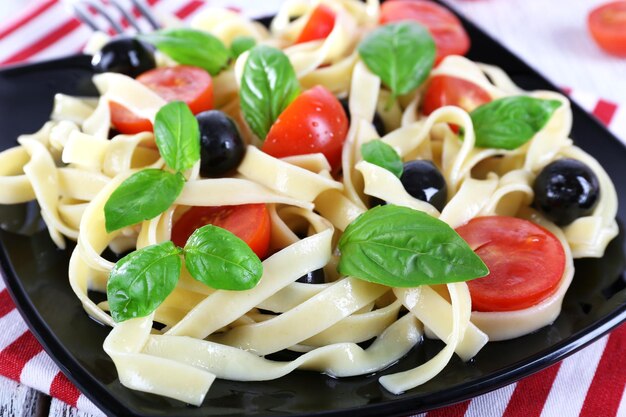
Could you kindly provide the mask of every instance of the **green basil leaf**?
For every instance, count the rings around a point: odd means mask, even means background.
[[[254,38],[247,36],[238,36],[233,39],[230,48],[232,58],[237,58],[243,53],[251,49],[256,45],[256,41]]]
[[[175,174],[157,169],[145,169],[135,173],[121,183],[111,195],[104,206],[106,232],[109,232],[147,220],[155,217],[167,209],[176,199],[184,187],[185,181],[183,175],[179,173]]]
[[[161,155],[169,167],[174,170],[179,171],[185,170],[192,167],[200,158],[200,136],[198,122],[186,103],[179,101],[174,101],[163,106],[156,115],[154,125],[154,130],[155,140]]]
[[[177,62],[184,65],[193,65],[204,69],[212,75],[217,75],[222,69],[226,67],[230,58],[230,52],[222,42],[216,37],[206,32],[188,28],[175,28],[171,29],[165,29],[146,34],[138,35],[139,39],[152,44],[162,52],[170,57]]]
[[[435,62],[436,49],[434,41],[427,29],[418,23],[409,21],[403,21],[381,26],[370,34],[359,44],[358,49],[361,58],[370,70],[381,78],[384,83],[390,88],[394,96],[405,94],[416,88],[426,80]]]
[[[364,160],[371,163],[386,169],[399,178],[402,174],[403,170],[403,163],[398,153],[394,149],[394,148],[380,140],[375,140],[365,143],[361,147],[361,152]]]
[[[246,290],[255,287],[262,275],[263,269],[261,261],[246,243],[232,233],[222,228],[210,224],[197,229],[188,239],[184,249],[184,255],[186,266],[192,276],[197,280],[217,289],[236,290]]]
[[[300,91],[299,84],[294,70],[287,56],[278,49],[266,46],[256,46],[251,50],[243,71],[240,93],[240,104],[246,121],[252,130],[260,139],[264,140],[271,126],[286,107],[296,98]]]
[[[360,216],[347,227],[338,244],[341,256],[338,268],[340,273],[372,282],[394,287],[411,287],[465,281],[487,275],[489,271],[482,261],[453,229],[445,223],[424,213],[409,208],[391,205],[384,205],[371,209]]]
[[[561,106],[561,102],[554,100],[539,99],[526,96],[511,96],[492,101],[480,106],[470,113],[476,136],[475,146],[480,147],[511,150],[520,147],[531,139],[536,133],[542,129],[549,120],[556,109]]]
[[[181,249],[176,247],[170,240],[161,244],[149,246],[133,252],[118,261],[110,273],[107,285],[107,297],[111,314],[116,323],[133,318],[146,316],[155,310],[175,288],[180,274],[182,263],[180,256]]]

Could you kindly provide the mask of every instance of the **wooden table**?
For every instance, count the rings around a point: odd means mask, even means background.
[[[91,417],[91,415],[80,411],[59,400],[50,397],[40,392],[6,378],[0,376],[0,417]]]

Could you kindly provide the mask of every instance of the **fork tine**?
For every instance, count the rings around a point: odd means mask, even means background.
[[[130,0],[137,8],[150,24],[155,31],[161,28],[161,25],[157,21],[153,13],[143,0]]]
[[[109,23],[115,32],[120,34],[124,32],[124,30],[122,27],[110,14],[99,2],[91,0],[82,0],[87,4],[95,8]]]
[[[73,9],[75,14],[81,22],[85,24],[90,27],[94,31],[103,31],[98,26],[95,20],[91,17],[89,13],[80,2],[72,2],[71,5]]]
[[[113,4],[116,9],[120,12],[129,23],[138,33],[139,33],[143,32],[138,22],[133,15],[133,13],[128,11],[128,10],[119,3],[119,0],[109,0],[109,2]]]

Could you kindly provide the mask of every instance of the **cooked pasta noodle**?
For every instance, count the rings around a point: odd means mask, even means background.
[[[77,242],[69,263],[69,283],[90,316],[113,328],[103,346],[117,367],[120,380],[128,388],[160,394],[199,406],[215,378],[248,381],[276,379],[296,369],[313,370],[340,377],[366,374],[387,368],[420,343],[423,334],[444,341],[446,346],[432,359],[412,369],[379,378],[384,388],[396,394],[409,390],[436,376],[455,354],[467,362],[489,341],[511,339],[554,322],[574,273],[573,257],[601,257],[607,244],[617,234],[615,189],[601,166],[568,138],[573,119],[567,99],[556,92],[523,92],[501,70],[457,56],[448,57],[432,71],[431,76],[446,74],[468,80],[484,89],[492,99],[521,94],[558,100],[561,104],[546,126],[524,145],[512,151],[476,147],[472,118],[460,107],[445,106],[424,117],[418,111],[422,90],[394,99],[359,57],[355,49],[362,35],[378,23],[378,1],[324,1],[337,15],[336,25],[326,39],[292,46],[317,2],[287,0],[268,29],[231,11],[211,10],[196,17],[191,26],[211,32],[228,45],[236,36],[247,35],[262,43],[284,48],[304,89],[321,83],[338,96],[348,96],[351,121],[342,156],[342,177],[333,177],[328,161],[321,153],[277,159],[258,149],[259,141],[243,121],[237,95],[247,53],[214,79],[215,105],[237,120],[248,145],[245,156],[235,175],[227,178],[201,178],[198,164],[184,173],[187,181],[173,206],[151,220],[110,233],[105,230],[104,203],[123,180],[142,168],[163,168],[164,163],[155,147],[152,132],[115,136],[109,141],[110,101],[121,103],[136,115],[151,120],[166,101],[144,85],[125,75],[106,73],[93,77],[100,96],[97,100],[57,95],[51,119],[38,133],[20,136],[18,146],[0,153],[0,204],[14,204],[36,199],[53,242],[64,248],[67,238]],[[465,283],[409,288],[392,288],[337,274],[337,237],[367,208],[370,197],[427,213],[456,228],[479,216],[503,215],[527,218],[553,232],[565,249],[566,267],[556,292],[538,304],[521,310],[501,312],[472,312],[470,294]],[[105,291],[108,275],[114,264],[101,256],[107,246],[119,252],[170,240],[174,221],[191,206],[237,205],[263,202],[270,208],[272,255],[263,261],[263,274],[258,286],[246,291],[213,290],[192,279],[185,270],[175,289],[152,315],[116,323],[108,314],[108,302],[97,304],[87,295],[89,290]],[[596,210],[561,229],[531,208],[534,178],[547,163],[565,157],[584,161],[598,177],[602,191]],[[392,172],[363,160],[360,146],[378,138],[398,152],[403,160],[428,159],[441,169],[450,193],[443,211],[411,196]],[[317,285],[295,282],[299,277],[321,268],[326,270],[327,283]],[[295,361],[274,362],[263,356],[285,349],[303,353]],[[390,130],[381,139],[371,123],[378,110]],[[463,141],[447,126],[448,122],[462,127]],[[365,350],[357,344],[371,339],[375,341]]]

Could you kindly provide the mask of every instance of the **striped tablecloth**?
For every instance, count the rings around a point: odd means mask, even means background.
[[[561,362],[516,383],[464,402],[420,415],[431,417],[475,417],[515,416],[567,417],[571,416],[600,417],[626,416],[626,325],[622,325],[610,334]],[[0,66],[47,59],[80,51],[91,31],[72,16],[69,7],[60,0],[36,0],[30,2],[29,8],[8,21],[0,22]],[[103,415],[61,372],[32,335],[16,309],[2,281],[0,281],[0,374],[62,400],[84,411],[97,415]],[[567,90],[571,97],[599,119],[622,140],[626,142],[626,108],[579,90]],[[188,19],[208,4],[198,0],[148,0],[157,13],[175,15],[183,19]],[[277,9],[278,0],[264,1],[226,0],[212,1],[210,5],[226,5],[239,9],[253,17],[270,14]]]

